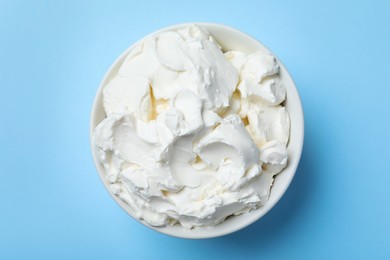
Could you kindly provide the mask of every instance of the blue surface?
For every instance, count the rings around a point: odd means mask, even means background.
[[[280,1],[234,1],[214,2],[202,1],[147,3],[123,1],[0,1],[0,163],[0,259],[128,259],[142,256],[146,259],[202,259],[206,257],[217,259],[306,259],[390,259],[390,169],[390,119],[389,112],[390,86],[388,77],[390,66],[390,1]],[[90,111],[96,90],[105,72],[120,53],[138,39],[149,33],[166,26],[191,21],[219,22],[240,29],[259,39],[278,55],[293,75],[301,95],[305,112],[306,132],[303,156],[296,177],[287,193],[276,207],[262,219],[244,230],[221,238],[198,241],[177,239],[152,231],[133,220],[111,199],[98,178],[91,157],[88,132]]]

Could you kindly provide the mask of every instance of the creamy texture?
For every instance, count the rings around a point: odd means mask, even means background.
[[[265,204],[269,196],[274,176],[286,166],[288,157],[286,146],[289,138],[290,125],[288,113],[281,103],[285,100],[286,92],[280,77],[276,59],[269,53],[263,51],[247,54],[237,51],[230,51],[223,53],[219,45],[207,31],[195,25],[178,31],[164,32],[146,39],[132,49],[115,76],[103,90],[103,102],[107,117],[96,127],[94,135],[94,147],[97,158],[104,167],[112,192],[128,204],[139,218],[154,226],[172,225],[178,223],[187,228],[215,225],[225,220],[227,216],[242,214]]]

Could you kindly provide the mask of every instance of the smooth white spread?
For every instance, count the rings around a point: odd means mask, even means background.
[[[265,204],[269,196],[274,176],[286,166],[288,157],[286,147],[288,142],[290,122],[287,111],[281,104],[285,99],[286,91],[279,77],[279,67],[275,58],[269,52],[259,51],[249,54],[233,50],[223,53],[220,46],[207,31],[195,25],[178,31],[163,32],[142,41],[131,50],[116,75],[103,90],[103,102],[107,117],[95,128],[94,147],[98,159],[104,167],[112,192],[132,207],[137,217],[154,226],[172,225],[178,223],[187,228],[215,225],[225,220],[227,216],[242,214]]]

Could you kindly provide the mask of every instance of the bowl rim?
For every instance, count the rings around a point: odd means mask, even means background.
[[[165,27],[148,34],[132,44],[123,51],[115,60],[106,72],[100,83],[95,95],[90,115],[89,130],[90,146],[95,168],[104,187],[114,201],[129,215],[138,222],[159,233],[179,238],[192,239],[202,239],[219,237],[233,233],[246,227],[257,221],[269,212],[280,200],[284,196],[296,173],[302,154],[304,139],[304,116],[302,104],[298,89],[290,73],[278,57],[265,45],[257,39],[242,31],[230,26],[219,23],[205,22],[188,22],[186,23],[180,23]],[[152,226],[134,216],[129,209],[131,207],[110,191],[107,181],[99,167],[100,162],[97,159],[94,150],[93,138],[95,127],[96,113],[99,103],[99,98],[105,85],[107,80],[116,66],[126,57],[132,48],[145,39],[152,36],[165,31],[176,30],[187,27],[192,25],[196,25],[208,29],[212,27],[215,29],[232,31],[240,37],[248,38],[267,50],[276,58],[280,67],[284,69],[288,78],[292,84],[292,89],[287,91],[295,92],[297,103],[293,105],[298,109],[298,125],[299,131],[297,151],[295,151],[296,160],[294,165],[287,165],[290,169],[290,174],[284,185],[276,196],[278,196],[271,202],[267,201],[261,208],[263,208],[262,212],[253,218],[242,222],[233,228],[223,229],[222,230],[204,227],[210,231],[205,235],[192,235],[190,231],[185,234],[180,235],[173,231],[170,231],[170,227],[163,228]],[[274,182],[275,183],[279,174],[276,174]],[[271,192],[270,197],[273,196]],[[290,136],[291,139],[291,131]]]

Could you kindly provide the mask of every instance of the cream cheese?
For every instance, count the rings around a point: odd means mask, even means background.
[[[225,220],[228,216],[242,214],[266,204],[274,176],[286,166],[288,158],[287,149],[290,123],[286,109],[281,105],[287,95],[280,77],[277,61],[271,54],[263,51],[247,54],[234,50],[223,53],[221,47],[206,30],[195,25],[178,31],[163,32],[145,39],[131,50],[116,75],[103,89],[103,102],[107,117],[96,127],[93,140],[97,158],[104,167],[112,192],[128,204],[139,218],[154,226],[164,226],[178,223],[187,228],[215,225]]]

